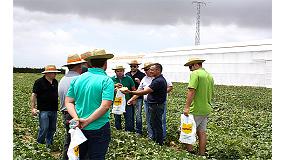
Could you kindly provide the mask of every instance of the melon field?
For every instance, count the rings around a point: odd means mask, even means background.
[[[267,88],[257,87],[248,87],[226,86],[216,85],[215,90],[213,111],[209,118],[207,133],[208,138],[206,151],[207,155],[203,157],[191,154],[185,151],[185,147],[178,141],[179,137],[178,128],[180,124],[180,115],[183,110],[185,102],[187,88],[187,84],[183,83],[173,83],[174,87],[173,91],[168,95],[167,122],[167,137],[164,146],[160,146],[147,138],[145,118],[143,111],[143,136],[137,136],[136,134],[123,131],[116,131],[114,127],[114,118],[111,114],[111,123],[112,137],[106,159],[164,159],[266,159],[272,159],[272,90]],[[42,76],[41,74],[23,73],[13,73],[13,155],[14,159],[30,159],[32,160],[57,159],[61,158],[62,149],[65,131],[62,122],[61,113],[58,111],[58,117],[57,130],[54,139],[54,143],[51,150],[47,150],[45,147],[37,145],[36,141],[38,125],[38,118],[31,115],[29,103],[33,84],[36,79]],[[57,75],[58,82],[63,75]],[[194,148],[197,150],[197,143]]]

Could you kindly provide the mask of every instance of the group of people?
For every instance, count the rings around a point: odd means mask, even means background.
[[[154,139],[153,128],[151,125],[149,106],[149,102],[147,101],[148,93],[144,94],[136,93],[135,92],[131,93],[133,91],[140,91],[144,90],[145,91],[155,77],[151,75],[151,69],[150,69],[152,65],[156,66],[156,65],[162,69],[163,66],[149,62],[145,62],[143,69],[145,73],[143,73],[138,69],[140,64],[137,60],[132,60],[129,64],[132,71],[125,73],[125,69],[122,65],[118,65],[114,68],[115,74],[112,78],[115,84],[115,88],[127,87],[128,90],[122,92],[125,93],[125,98],[127,102],[125,109],[127,111],[124,113],[125,125],[125,130],[128,131],[135,132],[139,135],[142,135],[142,109],[144,105],[144,110],[146,115],[147,129],[148,136],[150,139]],[[166,96],[162,105],[163,112],[163,116],[161,122],[163,133],[163,138],[166,139]],[[121,120],[121,115],[115,115],[115,126],[118,130],[122,129]],[[161,94],[164,95],[172,90],[173,86],[171,82],[167,80],[167,88],[165,91],[166,93]],[[135,119],[134,117],[135,114]]]
[[[37,142],[41,144],[46,144],[47,148],[50,148],[53,142],[53,136],[56,130],[58,103],[58,96],[60,100],[60,108],[66,133],[63,151],[63,159],[68,159],[67,152],[70,143],[69,124],[70,120],[75,120],[83,133],[88,140],[79,145],[79,153],[80,159],[104,159],[111,139],[110,121],[110,112],[117,90],[123,87],[128,88],[120,91],[125,94],[126,102],[124,117],[125,123],[125,131],[134,132],[139,135],[142,135],[142,109],[143,107],[146,115],[147,129],[148,137],[161,145],[166,137],[166,126],[167,94],[172,90],[173,86],[171,82],[165,79],[162,73],[163,68],[161,64],[157,63],[146,62],[143,67],[144,73],[139,70],[140,63],[136,60],[132,60],[129,64],[130,68],[130,72],[125,73],[125,68],[119,64],[113,68],[115,76],[109,77],[106,72],[108,59],[114,58],[113,54],[106,53],[104,49],[98,49],[79,55],[77,54],[69,55],[65,65],[69,70],[62,79],[58,82],[55,78],[58,71],[54,65],[47,65],[43,72],[44,76],[36,80],[34,84],[31,99],[32,115],[39,115],[39,129]],[[211,108],[214,82],[212,76],[202,67],[203,59],[192,58],[185,64],[192,71],[188,87],[187,99],[184,109],[184,115],[193,114],[197,127],[197,134],[199,141],[199,154],[204,155],[206,146],[206,128],[208,116],[212,110]],[[118,115],[114,114],[115,126],[117,130],[122,130],[122,115]],[[189,152],[193,152],[193,145],[186,145]]]

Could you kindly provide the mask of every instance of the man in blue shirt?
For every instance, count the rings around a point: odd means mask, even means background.
[[[150,85],[144,88],[144,90],[130,91],[128,90],[122,93],[128,93],[136,95],[143,95],[148,94],[147,101],[149,105],[150,118],[151,122],[150,122],[154,133],[153,138],[154,141],[160,145],[163,145],[163,136],[162,121],[162,117],[164,110],[164,102],[166,101],[167,93],[167,83],[165,79],[162,75],[162,65],[158,63],[155,63],[150,66],[150,76],[155,77],[152,81]],[[133,103],[132,101],[128,101],[129,104]]]

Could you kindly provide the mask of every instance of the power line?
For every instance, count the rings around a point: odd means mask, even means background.
[[[200,15],[201,5],[206,5],[206,3],[202,1],[193,1],[192,4],[196,4],[197,13],[196,22],[196,26],[195,41],[195,45],[200,45]]]

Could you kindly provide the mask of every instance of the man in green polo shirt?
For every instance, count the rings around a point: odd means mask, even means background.
[[[197,129],[197,134],[199,141],[199,155],[205,155],[206,143],[207,139],[206,138],[206,128],[208,117],[212,110],[212,103],[214,82],[213,77],[202,67],[202,63],[206,60],[204,60],[197,58],[190,58],[189,61],[183,66],[189,66],[190,71],[192,71],[191,75],[190,76],[190,80],[188,86],[188,92],[186,102],[184,109],[184,113],[187,117],[189,115],[189,111],[192,115],[193,114]],[[189,144],[187,144],[187,150],[192,153],[193,151],[193,145]]]
[[[116,89],[117,88],[126,87],[130,90],[136,90],[134,81],[133,81],[131,77],[124,74],[125,67],[119,65],[112,69],[114,70],[116,75],[112,77],[113,82],[114,81]],[[132,105],[127,105],[127,103],[125,108],[126,112],[124,113],[125,125],[125,130],[127,131],[134,132],[134,106]],[[121,120],[121,115],[118,115],[114,114],[115,120],[115,126],[118,130],[122,129]],[[131,98],[131,95],[128,93],[125,94],[126,102]]]
[[[79,153],[80,159],[104,159],[108,148],[111,137],[110,125],[109,121],[110,117],[110,113],[109,108],[111,107],[114,96],[114,83],[111,78],[107,75],[105,71],[107,68],[107,59],[113,58],[115,56],[112,54],[106,54],[105,50],[96,50],[91,52],[90,56],[86,58],[86,59],[90,65],[87,72],[77,77],[71,82],[65,101],[65,105],[70,115],[79,123],[79,127],[81,128],[83,133],[88,140],[79,145]]]

